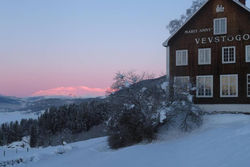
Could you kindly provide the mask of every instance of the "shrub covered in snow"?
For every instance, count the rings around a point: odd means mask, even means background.
[[[174,101],[167,109],[166,116],[166,120],[165,118],[164,123],[168,125],[170,127],[183,130],[184,131],[190,131],[194,129],[199,127],[202,123],[202,112],[198,107],[194,106],[192,102],[188,101],[186,97],[186,100],[182,100]]]
[[[110,132],[110,136],[108,140],[109,144],[110,147],[114,149],[131,145],[141,142],[143,140],[152,141],[155,137],[156,128],[153,123],[152,120],[148,119],[142,112],[135,109],[136,108],[133,108],[129,109],[125,109],[118,118],[116,121],[112,123],[112,127],[111,125],[109,131]]]
[[[189,91],[193,90],[193,89],[190,83],[182,84],[175,82],[173,89],[174,90],[171,95],[171,100],[167,103],[169,103],[166,109],[167,110],[166,114],[166,118],[164,122],[166,122],[169,126],[180,129],[184,131],[190,131],[198,127],[202,124],[202,112],[200,108],[193,104],[193,97],[190,93]]]
[[[114,104],[113,107],[114,114],[109,122],[109,131],[110,135],[109,140],[109,146],[114,149],[138,143],[144,140],[150,141],[154,139],[158,130],[162,125],[166,125],[169,127],[177,128],[185,131],[189,131],[198,127],[202,124],[202,117],[201,110],[194,105],[190,94],[184,91],[182,86],[181,88],[176,85],[174,92],[171,98],[169,98],[169,87],[164,77],[156,80],[150,80],[151,84],[138,83],[117,92],[110,96],[110,101]]]

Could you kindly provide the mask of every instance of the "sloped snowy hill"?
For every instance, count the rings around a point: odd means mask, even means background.
[[[6,157],[0,156],[0,162],[13,159],[17,159],[21,157],[26,161],[26,163],[18,166],[39,167],[112,167],[160,167],[164,166],[175,167],[250,167],[250,116],[242,115],[213,115],[205,117],[204,125],[199,129],[189,134],[177,133],[171,132],[168,134],[161,133],[159,140],[151,144],[141,144],[114,151],[109,149],[106,142],[107,138],[99,138],[71,144],[64,146],[35,149],[31,149],[28,153],[20,149],[16,155],[15,150],[11,149],[6,151],[7,155]],[[66,150],[64,154],[58,154],[58,150],[62,149]],[[0,147],[1,151],[6,148]],[[29,162],[31,158],[33,161]]]

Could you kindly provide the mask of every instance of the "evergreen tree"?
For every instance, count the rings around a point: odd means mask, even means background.
[[[38,139],[37,132],[37,127],[36,126],[32,126],[30,136],[30,147],[36,147],[37,143],[37,137]]]

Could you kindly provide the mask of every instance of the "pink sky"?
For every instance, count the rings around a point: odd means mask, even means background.
[[[16,96],[20,97],[31,96],[44,96],[48,95],[51,96],[55,95],[64,96],[101,96],[105,95],[105,91],[110,87],[113,81],[113,77],[117,71],[114,68],[113,72],[108,70],[97,70],[90,73],[86,70],[82,70],[83,72],[76,71],[68,69],[68,72],[49,72],[45,70],[42,72],[36,69],[32,69],[28,72],[22,72],[22,70],[16,67],[15,70],[10,70],[7,72],[3,73],[2,78],[0,78],[0,94],[10,96]],[[158,72],[155,70],[158,75],[160,72]],[[77,77],[81,75],[83,77]],[[15,71],[17,69],[18,73]]]
[[[89,1],[81,0],[35,0],[15,1],[7,0],[1,1],[0,10],[0,38],[0,94],[5,95],[22,97],[36,95],[75,95],[79,96],[90,95],[102,95],[106,89],[112,84],[115,73],[119,71],[126,72],[132,70],[158,74],[165,73],[166,66],[165,59],[166,52],[162,44],[169,36],[166,26],[170,21],[181,16],[192,5],[192,0],[180,0],[176,1],[160,0],[156,1],[134,0],[119,1],[115,0],[93,0]],[[250,1],[246,4],[249,8]]]
[[[136,1],[130,0],[125,1],[107,0],[82,1],[48,0],[37,1],[31,0],[23,1],[1,1],[0,10],[1,21],[0,24],[0,94],[10,96],[24,97],[38,95],[72,95],[76,96],[103,95],[106,89],[111,86],[115,73],[119,71],[127,72],[133,70],[139,72],[145,72],[159,74],[165,72],[165,49],[161,44],[169,35],[165,25],[172,19],[178,17],[191,5],[192,1],[183,0],[175,4],[169,5],[169,1],[164,0],[154,1],[148,1],[140,0]],[[179,7],[180,3],[184,6]]]

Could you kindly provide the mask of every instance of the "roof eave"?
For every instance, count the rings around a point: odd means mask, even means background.
[[[207,4],[209,0],[207,0],[192,16],[190,16],[190,18],[186,20],[184,24],[173,33],[164,43],[163,41],[163,46],[165,47],[169,46],[168,45],[169,40],[173,37],[187,24],[200,10]]]
[[[165,47],[167,47],[170,45],[168,44],[170,39],[176,35],[191,19],[209,2],[209,0],[207,0],[192,16],[187,20],[185,22],[178,30],[177,28],[177,32],[176,30],[165,42],[164,41],[162,45]],[[250,12],[250,9],[248,7],[237,0],[233,0],[233,2],[237,3],[237,4],[245,9],[249,12]]]

